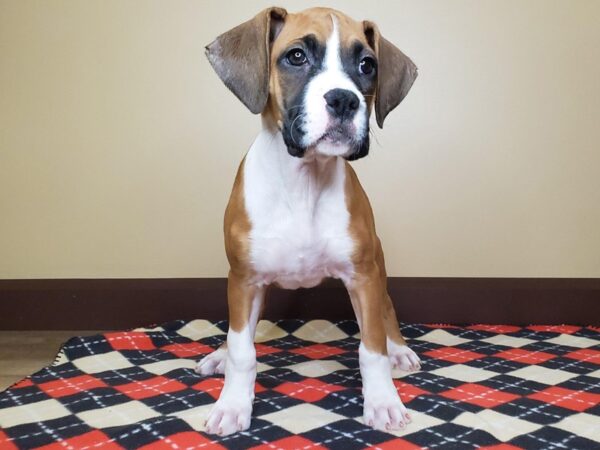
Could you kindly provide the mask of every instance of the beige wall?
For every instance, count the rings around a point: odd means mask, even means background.
[[[225,276],[227,268],[221,237],[222,215],[237,164],[259,128],[259,119],[246,111],[212,73],[202,48],[217,35],[271,4],[264,1],[38,1],[0,0],[0,278],[69,277],[174,277]],[[378,22],[385,36],[413,58],[421,73],[406,101],[387,118],[385,130],[377,130],[371,156],[354,164],[373,203],[391,276],[511,276],[600,277],[600,1],[586,1],[363,1],[328,1],[356,18],[369,18]],[[279,5],[295,10],[313,2],[280,1]]]

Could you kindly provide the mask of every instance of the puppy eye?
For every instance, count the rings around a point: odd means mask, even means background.
[[[307,59],[306,55],[302,49],[292,49],[287,53],[286,57],[288,61],[291,65],[298,66],[300,66],[306,63],[307,63]]]
[[[359,65],[359,71],[363,74],[367,75],[371,74],[375,71],[376,65],[376,63],[374,59],[370,57],[366,57],[361,60],[361,61]]]

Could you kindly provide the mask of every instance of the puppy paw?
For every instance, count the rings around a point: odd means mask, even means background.
[[[207,376],[215,374],[225,374],[225,367],[227,356],[227,350],[221,347],[207,355],[198,362],[195,369],[196,373]]]
[[[252,404],[251,399],[235,398],[237,399],[219,399],[215,404],[208,415],[205,427],[206,432],[210,434],[215,434],[220,436],[224,436],[248,429],[251,421]]]
[[[420,360],[417,354],[406,345],[399,345],[388,339],[387,347],[388,355],[392,368],[410,372],[419,370],[421,366]]]
[[[411,422],[410,415],[398,396],[396,392],[394,395],[372,399],[365,398],[363,417],[364,423],[378,430],[386,431],[401,430],[405,428],[407,424]]]

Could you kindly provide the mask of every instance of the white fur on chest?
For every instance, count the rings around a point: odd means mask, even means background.
[[[282,287],[291,289],[316,286],[324,277],[333,277],[348,281],[352,277],[353,267],[351,259],[353,242],[349,234],[349,218],[345,198],[345,161],[338,157],[322,158],[309,153],[303,158],[296,158],[289,155],[280,133],[263,130],[254,143],[246,156],[244,168],[244,192],[246,209],[251,223],[250,240],[250,262],[257,275],[256,284],[277,283]]]

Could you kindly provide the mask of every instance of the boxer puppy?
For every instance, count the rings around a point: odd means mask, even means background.
[[[410,59],[382,36],[374,23],[367,21],[357,22],[340,12],[324,8],[314,8],[293,14],[281,8],[268,8],[248,21],[223,34],[206,47],[206,54],[218,76],[252,113],[261,114],[263,127],[239,167],[224,219],[225,246],[230,268],[228,279],[229,327],[226,344],[199,362],[197,372],[205,375],[225,373],[224,387],[206,422],[206,432],[224,435],[247,429],[250,424],[256,372],[256,354],[253,341],[267,286],[274,284],[290,289],[315,286],[328,276],[341,279],[347,288],[360,329],[359,363],[363,386],[364,422],[377,429],[388,430],[403,428],[410,418],[392,382],[391,369],[418,370],[420,362],[401,335],[392,301],[387,293],[384,257],[368,199],[348,161],[365,157],[369,150],[369,117],[373,108],[380,128],[386,117],[406,96],[417,75],[417,68]]]

